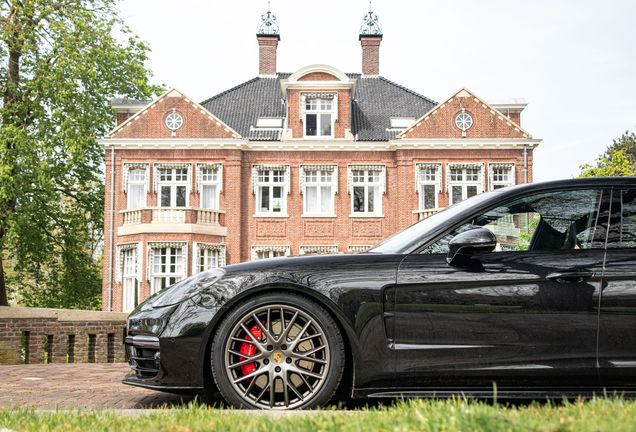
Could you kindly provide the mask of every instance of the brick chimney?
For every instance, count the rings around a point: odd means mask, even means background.
[[[359,40],[360,38],[362,49],[362,75],[379,75],[379,49],[382,38],[382,35],[360,35]]]
[[[276,53],[278,42],[280,39],[280,35],[271,35],[257,34],[257,38],[259,46],[259,75],[276,75]]]

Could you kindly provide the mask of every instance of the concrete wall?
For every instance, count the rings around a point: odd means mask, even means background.
[[[45,346],[48,345],[48,363],[63,363],[70,362],[85,363],[89,362],[102,363],[125,362],[124,346],[122,342],[122,330],[127,318],[127,313],[118,313],[95,311],[13,307],[0,307],[0,365],[20,364],[23,333],[26,337],[26,362],[30,364],[45,363]]]

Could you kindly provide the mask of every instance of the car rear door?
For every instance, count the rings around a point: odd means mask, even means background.
[[[545,387],[559,385],[574,387],[599,385],[596,352],[598,324],[598,301],[604,252],[604,235],[595,235],[596,218],[603,205],[608,206],[609,197],[598,188],[544,193],[511,199],[459,226],[419,254],[408,255],[399,267],[394,304],[395,324],[393,332],[397,376],[403,385],[412,387],[491,386],[494,380],[501,386]],[[446,263],[447,243],[456,233],[481,225],[494,232],[498,239],[497,250],[473,260],[463,267],[452,267]]]
[[[636,188],[613,189],[611,217],[609,224],[606,258],[601,299],[599,335],[599,361],[602,385],[609,388],[615,387],[636,389]]]

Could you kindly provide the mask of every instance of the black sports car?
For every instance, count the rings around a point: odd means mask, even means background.
[[[384,240],[366,253],[278,258],[238,264],[197,274],[148,299],[129,315],[125,344],[132,371],[123,383],[171,392],[219,392],[231,405],[253,408],[278,409],[310,408],[326,404],[337,391],[352,397],[443,396],[458,394],[491,397],[495,381],[500,397],[546,397],[586,395],[619,389],[633,396],[636,392],[636,177],[567,180],[510,187],[484,193],[445,209]]]

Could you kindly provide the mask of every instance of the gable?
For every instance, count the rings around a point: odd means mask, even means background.
[[[531,138],[531,135],[524,130],[515,122],[466,89],[463,88],[419,119],[410,128],[398,135],[398,138],[415,139],[522,139]],[[472,117],[472,126],[464,132],[456,124],[456,117],[464,112]]]
[[[172,89],[157,99],[113,130],[107,137],[114,138],[141,138],[146,139],[179,138],[183,139],[190,138],[233,139],[241,136],[200,105],[176,89]],[[181,127],[175,130],[169,129],[166,124],[166,118],[172,113],[177,113],[182,117],[183,123]]]

